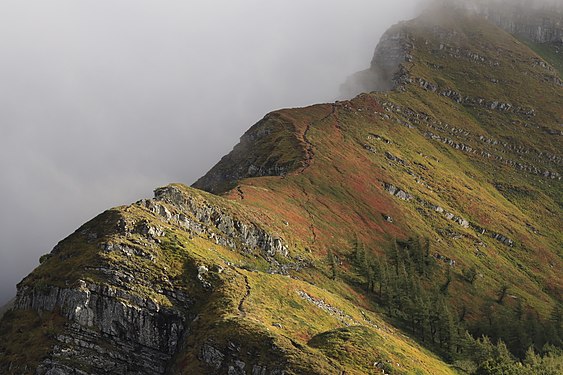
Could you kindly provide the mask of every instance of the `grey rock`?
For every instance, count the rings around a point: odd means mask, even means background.
[[[382,215],[383,219],[388,222],[391,223],[393,223],[393,218],[390,216],[383,214]]]
[[[364,144],[363,148],[370,152],[375,154],[377,153],[377,149],[372,146],[368,144]]]
[[[395,88],[409,81],[408,74],[401,64],[413,60],[411,53],[413,45],[409,35],[401,27],[401,25],[396,25],[387,31],[381,38],[375,50],[372,60],[370,68],[366,70],[359,72],[349,77],[340,89],[342,97],[349,98],[363,92],[382,91],[387,91]]]
[[[260,250],[266,255],[273,257],[277,254],[287,257],[289,253],[288,247],[282,239],[269,233],[256,223],[235,218],[232,214],[223,209],[189,195],[183,193],[178,189],[172,186],[155,189],[155,201],[169,204],[177,208],[181,213],[172,216],[171,220],[182,226],[187,230],[199,235],[207,235],[218,244],[237,250],[247,251]]]
[[[53,368],[43,373],[46,375],[65,375],[70,374],[70,373],[59,368]]]
[[[217,370],[221,367],[224,360],[225,356],[222,352],[217,349],[209,344],[205,343],[202,347],[200,355],[200,359],[211,367]]]
[[[244,369],[246,365],[245,363],[239,360],[235,360],[235,362],[234,366],[229,366],[228,371],[228,375],[245,375],[246,373],[244,370]]]
[[[148,375],[163,374],[166,369],[166,365],[176,350],[184,331],[184,316],[180,311],[160,305],[149,299],[142,299],[110,285],[100,285],[79,280],[78,286],[66,288],[51,286],[39,288],[23,287],[19,289],[15,305],[15,309],[30,309],[40,311],[57,311],[71,322],[57,335],[57,342],[50,356],[38,367],[37,374],[79,374],[78,367],[87,366],[107,370],[107,374],[119,374],[138,371]],[[58,361],[68,359],[75,363],[77,368],[64,366]]]
[[[264,153],[259,146],[262,142],[269,142],[268,138],[274,129],[286,127],[293,131],[295,125],[275,112],[269,114],[251,128],[241,137],[239,142],[230,153],[222,158],[209,172],[194,183],[193,187],[217,194],[224,192],[236,186],[236,182],[245,178],[267,176],[284,176],[289,172],[303,166],[307,158],[307,151],[300,149],[302,158],[288,161],[280,160],[280,156]],[[295,140],[299,143],[297,137]]]
[[[384,189],[390,194],[400,199],[409,201],[413,199],[415,198],[410,194],[395,186],[391,184],[385,183],[384,184]]]
[[[408,165],[406,164],[408,163],[398,157],[387,151],[385,153],[385,157],[389,160],[396,162],[404,166]]]

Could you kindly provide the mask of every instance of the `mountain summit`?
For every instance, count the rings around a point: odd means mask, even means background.
[[[429,10],[419,18],[393,26],[381,39],[369,70],[354,75],[343,87],[350,91],[367,91],[350,100],[271,112],[245,133],[238,145],[192,187],[174,184],[156,189],[154,198],[107,210],[61,241],[19,285],[14,307],[0,321],[0,374],[370,374],[539,373],[557,374],[561,370],[562,212],[563,83],[556,64],[561,64],[561,41],[529,38],[488,13],[448,7]]]

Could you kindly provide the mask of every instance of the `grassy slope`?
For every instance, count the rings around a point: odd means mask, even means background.
[[[507,305],[518,301],[537,310],[545,317],[561,294],[562,280],[560,276],[563,235],[560,230],[562,196],[561,181],[526,172],[497,160],[462,152],[442,143],[428,140],[422,134],[431,129],[423,122],[416,123],[403,113],[384,111],[380,104],[387,101],[429,116],[471,135],[444,134],[475,149],[561,174],[561,162],[545,159],[546,152],[560,158],[561,136],[548,133],[558,129],[562,116],[562,91],[560,86],[545,81],[556,73],[535,64],[538,57],[520,42],[501,30],[480,20],[452,17],[440,25],[446,32],[457,31],[448,46],[481,55],[489,64],[452,53],[441,52],[435,30],[416,21],[405,26],[415,38],[414,61],[408,68],[411,75],[470,96],[537,110],[534,116],[466,106],[412,84],[403,92],[366,95],[334,105],[332,116],[319,118],[306,133],[315,153],[311,166],[284,178],[274,177],[242,180],[237,191],[226,195],[232,199],[244,199],[241,203],[276,213],[288,223],[288,230],[297,238],[309,241],[303,245],[328,270],[326,255],[329,249],[337,253],[342,262],[343,279],[354,279],[354,270],[349,261],[352,257],[354,242],[358,240],[374,253],[382,253],[392,238],[418,234],[429,235],[434,250],[457,261],[450,299],[460,308],[467,307],[471,319],[481,319],[479,306],[494,300],[501,285],[509,284],[511,299]],[[461,227],[415,202],[401,201],[383,191],[382,182],[388,182],[487,229],[507,236],[515,241],[515,246],[509,247],[489,237]],[[481,275],[474,286],[462,281],[461,270],[474,265]],[[308,109],[286,111],[297,123]],[[407,162],[406,166],[385,158],[385,150]],[[344,286],[326,284],[326,288],[347,296]],[[498,144],[486,144],[478,140],[479,136],[496,140]],[[377,141],[371,134],[380,135],[392,143]],[[382,214],[393,216],[394,223],[383,221]],[[409,129],[401,124],[409,121],[418,129]],[[453,237],[443,234],[445,230],[459,234]],[[368,142],[376,153],[363,149]],[[514,150],[518,147],[525,149],[524,154]],[[513,148],[502,147],[503,142]]]
[[[526,40],[522,40],[523,42],[549,63],[557,70],[560,77],[563,77],[563,47],[559,44],[550,43],[546,44],[542,44],[536,43]]]
[[[391,120],[385,120],[373,112],[378,110],[377,99],[400,101],[419,105],[418,110],[433,113],[438,118],[455,119],[449,112],[451,104],[446,99],[414,89],[414,93],[393,94],[388,97],[365,96],[336,107],[336,116],[309,130],[309,138],[314,145],[315,157],[310,169],[282,179],[276,177],[245,180],[238,186],[244,193],[244,204],[256,206],[279,214],[298,238],[309,239],[308,249],[322,261],[330,248],[343,258],[343,269],[352,268],[346,262],[353,252],[352,244],[357,239],[374,252],[381,253],[391,239],[419,233],[431,236],[433,250],[457,260],[457,274],[464,266],[477,265],[483,277],[474,290],[462,282],[454,283],[455,293],[470,306],[479,300],[493,297],[502,283],[514,284],[513,294],[521,296],[530,304],[545,312],[551,304],[551,297],[543,289],[550,289],[553,297],[562,286],[556,271],[561,264],[559,255],[553,252],[562,241],[557,224],[561,218],[555,199],[540,191],[536,184],[560,184],[552,181],[537,181],[535,177],[515,175],[511,169],[483,168],[482,160],[473,160],[440,144],[428,141],[415,129],[408,129]],[[383,191],[382,182],[392,183],[413,194],[497,232],[509,235],[518,243],[512,249],[486,236],[480,236],[470,229],[461,228],[442,216],[431,212],[419,213],[420,205],[399,200]],[[513,198],[512,202],[494,189],[493,182],[506,179],[513,185],[525,187],[542,199],[532,207]],[[371,132],[390,140],[391,144],[371,141],[378,154],[370,153],[362,147]],[[436,230],[445,228],[458,232],[464,236],[456,240],[440,235]],[[411,165],[406,167],[385,158],[385,150],[406,161]],[[461,112],[451,124],[461,126],[471,119]],[[524,222],[542,229],[542,235],[531,235]],[[424,95],[434,108],[434,112],[418,100]],[[385,222],[380,214],[392,215],[394,223]],[[551,210],[553,217],[537,215]],[[477,254],[476,247],[484,248]],[[232,199],[241,199],[233,193]],[[419,177],[415,179],[407,170]]]
[[[338,369],[353,374],[369,373],[376,361],[386,361],[396,368],[395,373],[417,373],[450,374],[451,370],[432,354],[387,324],[366,305],[358,306],[340,294],[331,292],[300,279],[267,273],[270,264],[256,254],[244,254],[216,245],[211,238],[194,236],[164,221],[139,204],[108,210],[83,226],[57,246],[56,250],[31,274],[19,285],[47,291],[51,286],[69,287],[81,280],[102,283],[110,282],[98,268],[115,269],[126,274],[142,275],[142,283],[138,277],[119,287],[143,298],[149,298],[162,305],[174,307],[174,303],[158,291],[174,285],[176,291],[182,291],[197,301],[189,313],[199,315],[182,350],[176,358],[172,373],[206,373],[211,370],[197,359],[203,343],[210,342],[226,352],[233,343],[241,348],[239,358],[252,363],[258,360],[272,368],[286,368],[288,374],[299,373],[333,374]],[[30,374],[56,342],[54,336],[64,328],[65,320],[55,313],[18,312],[7,315],[0,325],[0,370],[5,370],[13,363],[13,371]],[[263,212],[181,185],[173,185],[186,195],[222,208],[236,217],[246,220],[258,220],[275,232],[276,224]],[[147,239],[137,234],[123,235],[117,228],[123,221],[130,229],[145,221],[166,231],[157,243],[147,243]],[[339,342],[359,342],[347,356],[329,351],[318,337],[311,346],[308,342],[322,333],[337,332]],[[144,256],[102,251],[102,243],[125,244],[142,249]],[[333,312],[321,308],[301,297],[300,292],[304,292],[340,311],[348,317],[343,319]],[[211,271],[207,280],[213,285],[212,290],[204,289],[196,278],[197,268],[203,264]],[[327,280],[322,271],[311,267],[307,273],[321,284]],[[362,298],[346,285],[336,282],[334,288]],[[251,290],[239,311],[239,305],[246,292],[246,279]],[[172,213],[175,207],[165,204]],[[146,254],[151,254],[154,260],[148,260]],[[377,344],[370,339],[375,337],[379,338]],[[289,263],[295,259],[279,259]],[[342,336],[341,329],[350,329]],[[92,233],[100,234],[93,240]],[[84,367],[83,371],[95,371]]]

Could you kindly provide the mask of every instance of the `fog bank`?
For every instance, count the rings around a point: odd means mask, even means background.
[[[192,183],[233,147],[244,131],[269,111],[282,107],[301,106],[336,99],[339,86],[351,73],[367,68],[380,35],[393,23],[414,16],[416,0],[391,1],[351,0],[347,2],[258,0],[205,1],[93,0],[51,1],[5,0],[0,3],[0,131],[0,194],[3,198],[0,220],[0,305],[13,295],[15,284],[36,266],[38,258],[84,222],[107,208],[151,196],[153,188],[172,182]]]

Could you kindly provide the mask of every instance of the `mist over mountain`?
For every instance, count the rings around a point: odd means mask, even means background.
[[[361,0],[329,4],[316,0],[291,4],[280,1],[169,1],[157,4],[151,1],[8,1],[0,3],[0,47],[3,51],[0,63],[0,121],[2,132],[0,151],[1,195],[7,197],[0,215],[0,305],[15,294],[14,287],[60,239],[105,207],[126,203],[151,194],[153,187],[173,181],[192,183],[232,147],[246,128],[273,109],[334,100],[338,95],[338,87],[349,73],[364,68],[381,33],[394,22],[414,16],[416,1],[376,1]]]
[[[361,64],[333,83],[338,71],[331,63],[343,54],[333,48],[340,42],[351,48],[345,32],[318,43],[310,38],[311,17],[350,29],[348,8],[319,7],[306,1],[301,9],[254,2],[247,8],[213,8],[213,27],[206,30],[224,38],[225,20],[239,12],[255,22],[241,25],[245,43],[263,41],[259,55],[240,47],[239,34],[231,33],[222,48],[198,32],[195,41],[221,56],[219,66],[200,66],[199,74],[206,85],[216,77],[223,84],[194,91],[194,102],[185,103],[187,92],[166,91],[176,80],[161,82],[159,104],[173,97],[189,111],[200,108],[205,125],[219,114],[227,124],[236,124],[241,103],[267,103],[273,97],[305,100],[309,92],[340,89],[340,100],[270,111],[247,124],[237,144],[191,185],[171,182],[155,188],[153,198],[134,197],[133,203],[109,208],[81,225],[38,259],[40,264],[19,283],[14,301],[0,310],[0,372],[17,375],[180,374],[279,375],[385,374],[556,375],[563,373],[563,256],[563,167],[562,140],[563,96],[562,13],[554,3],[453,1],[418,3],[418,16],[389,26]],[[141,108],[150,108],[158,121],[162,107],[149,105],[156,96],[143,90],[127,90],[148,100],[130,107],[138,127],[128,137],[106,137],[120,126],[96,127],[114,153],[93,154],[86,146],[99,147],[94,137],[73,139],[93,164],[102,160],[113,179],[128,185],[113,168],[145,167],[148,182],[152,162],[161,174],[190,172],[189,163],[201,165],[202,161],[183,157],[186,148],[200,155],[207,146],[202,128],[184,128],[181,135],[156,122],[148,126]],[[299,56],[297,66],[315,63],[306,76],[322,73],[326,79],[314,88],[286,56]],[[40,229],[27,220],[11,237],[30,238]],[[117,87],[98,96],[106,109],[124,93]],[[120,184],[102,181],[96,187],[104,196],[119,195]],[[41,204],[48,201],[15,186],[13,195]],[[385,9],[364,7],[356,20],[371,20]],[[281,16],[304,20],[304,28],[286,28]],[[63,160],[84,167],[84,160],[70,158],[66,148],[56,148]],[[133,89],[145,88],[139,70],[129,79]],[[43,139],[53,143],[69,129],[64,128]],[[244,82],[263,97],[244,96]],[[93,178],[96,168],[81,168],[79,176]],[[162,37],[148,50],[144,33],[141,48],[154,53]],[[48,214],[48,218],[60,219],[63,206]],[[187,120],[170,107],[165,116]],[[274,33],[256,33],[261,22]],[[46,176],[59,176],[54,169],[40,169]],[[230,80],[245,70],[244,81]],[[215,135],[220,138],[230,133],[224,128]],[[265,60],[282,69],[272,72]],[[201,56],[191,51],[187,63]],[[289,78],[302,78],[296,85]]]
[[[457,9],[473,15],[481,16],[524,41],[546,45],[555,53],[555,59],[550,61],[557,68],[561,67],[557,54],[563,53],[561,49],[563,42],[563,5],[557,1],[544,0],[532,1],[484,0],[434,0],[419,4],[419,9],[429,16],[428,23],[435,23],[442,18],[447,18],[451,9]],[[398,37],[392,30],[388,30],[380,40],[372,59],[370,68],[351,75],[340,88],[341,98],[350,98],[362,92],[390,90],[394,85],[394,77],[398,73],[399,64],[409,58],[406,53],[408,46],[395,43]]]

